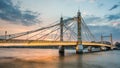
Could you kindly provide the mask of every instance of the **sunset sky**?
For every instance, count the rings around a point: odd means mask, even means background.
[[[114,42],[115,41],[120,41],[120,0],[0,0],[0,36],[2,33],[3,35],[5,31],[8,31],[9,35],[11,33],[16,33],[23,32],[29,30],[33,30],[38,28],[49,24],[55,21],[60,20],[58,19],[62,16],[61,15],[66,18],[67,17],[72,17],[76,16],[78,9],[80,10],[85,21],[88,26],[91,30],[92,33],[98,38],[100,38],[101,33],[104,35],[109,35],[111,32],[113,35]]]

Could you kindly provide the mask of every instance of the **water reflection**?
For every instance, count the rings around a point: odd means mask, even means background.
[[[41,49],[0,49],[0,68],[120,68],[120,61],[118,60],[120,56],[120,52],[118,51],[112,51],[100,52],[92,53],[88,53],[81,55],[75,54],[75,52],[73,51],[65,51],[67,52],[63,55],[58,54],[58,50],[53,50],[47,49],[49,50]]]
[[[59,53],[59,55],[60,57],[64,57],[65,55],[65,53]]]
[[[82,63],[82,55],[78,55],[74,54],[73,55],[69,54],[71,55],[59,56],[59,62],[58,67],[61,68],[74,68],[72,67],[77,68],[83,68]]]
[[[76,59],[77,63],[76,61],[77,67],[75,68],[79,68],[79,67],[83,68],[83,64],[82,55],[78,55],[76,56],[77,60]]]
[[[60,54],[59,58],[58,62],[59,60],[58,67],[59,68],[65,68],[64,65],[64,55],[62,54],[63,55]]]

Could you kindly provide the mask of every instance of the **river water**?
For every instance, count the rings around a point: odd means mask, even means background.
[[[43,49],[27,48],[0,48],[0,68],[120,68],[120,52],[119,50],[109,51],[98,52],[90,53],[85,53],[81,55],[75,54],[75,50],[67,50],[66,49],[65,54],[64,56],[60,56],[57,49]]]

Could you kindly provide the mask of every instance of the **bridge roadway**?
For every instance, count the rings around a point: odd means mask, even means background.
[[[4,41],[6,40],[0,40],[0,46],[61,46],[59,45],[64,46],[74,46],[78,44],[77,41],[62,41],[64,42],[58,41],[42,41],[38,40],[40,41],[36,40],[10,40]],[[85,46],[96,46],[103,47],[101,46],[106,47],[111,47],[111,45],[104,44],[91,42],[83,42],[81,43]]]

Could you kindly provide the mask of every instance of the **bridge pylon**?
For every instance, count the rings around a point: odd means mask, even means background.
[[[60,41],[63,41],[63,28],[64,24],[63,21],[63,17],[61,17],[60,20]],[[59,53],[63,53],[64,55],[64,46],[60,45],[59,48]]]
[[[77,33],[78,31],[77,36],[77,42],[78,40],[76,47],[76,53],[78,54],[82,54],[83,52],[82,37],[82,33],[81,29],[82,31],[81,27],[82,23],[81,17],[82,19],[81,14],[79,10],[77,13]]]
[[[103,39],[104,41],[104,38],[109,37],[111,45],[111,48],[108,49],[113,49],[113,43],[112,34],[111,34],[108,36],[103,36],[101,33],[101,43],[104,43]]]

